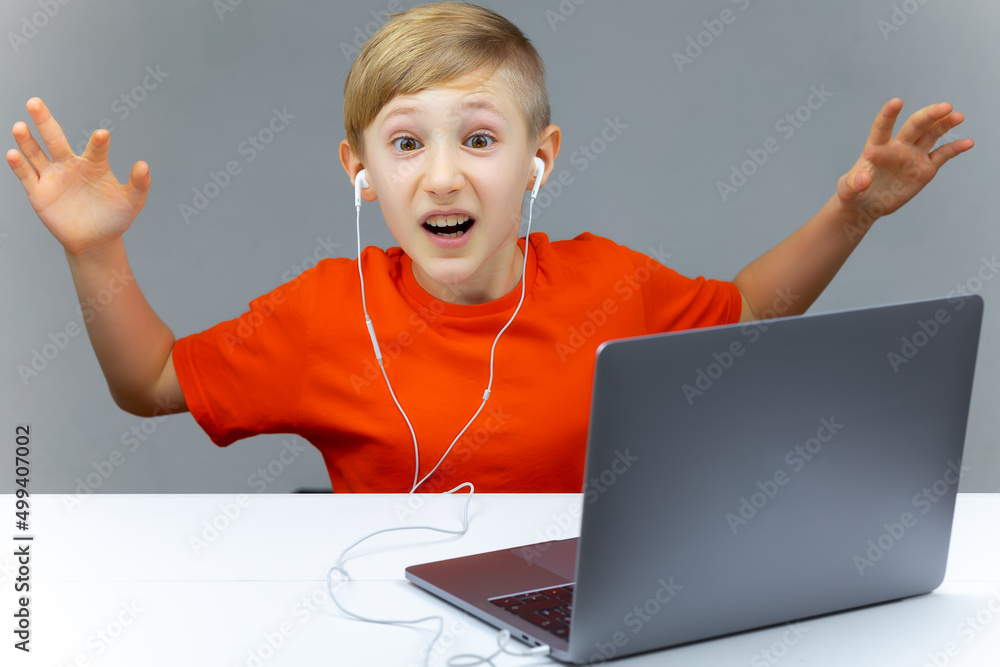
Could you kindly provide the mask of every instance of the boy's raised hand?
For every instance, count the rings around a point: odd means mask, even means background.
[[[70,254],[78,254],[115,240],[123,234],[143,207],[151,181],[147,164],[142,161],[136,162],[125,185],[120,184],[111,172],[108,160],[110,133],[103,129],[94,131],[81,157],[74,154],[62,130],[40,98],[34,97],[27,101],[26,107],[52,157],[48,157],[33,137],[26,123],[16,122],[11,131],[22,152],[12,149],[6,153],[7,161],[24,188],[33,208],[43,223]]]
[[[894,98],[885,104],[876,118],[861,156],[849,172],[840,177],[837,184],[837,194],[842,204],[848,209],[878,217],[892,213],[916,195],[936,174],[940,167],[953,157],[971,148],[974,144],[973,139],[963,139],[943,145],[929,153],[934,144],[952,128],[964,121],[962,113],[951,113],[952,105],[946,102],[925,107],[917,111],[907,119],[895,138],[891,138],[893,126],[903,104],[902,99]]]

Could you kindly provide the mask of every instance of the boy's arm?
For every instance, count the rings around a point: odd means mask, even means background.
[[[43,224],[64,247],[88,333],[115,403],[127,411],[144,417],[183,411],[186,407],[172,365],[173,334],[147,304],[130,271],[121,237],[144,205],[151,182],[147,163],[135,162],[125,184],[119,183],[112,173],[108,160],[110,133],[105,129],[94,131],[82,155],[74,154],[59,124],[41,99],[33,96],[25,105],[37,128],[39,136],[51,155],[44,151],[25,122],[16,122],[11,131],[21,150],[8,150],[6,161],[22,185],[32,207]]]
[[[172,364],[173,334],[147,303],[130,270],[123,242],[120,237],[110,244],[77,254],[65,252],[74,282],[89,337],[115,403],[124,410],[140,416],[154,416],[180,412],[188,410]]]
[[[912,198],[933,178],[944,163],[975,145],[971,139],[956,140],[927,153],[946,132],[964,120],[961,113],[952,113],[950,103],[931,105],[916,112],[908,118],[895,138],[891,139],[892,129],[903,100],[894,98],[885,104],[876,118],[862,154],[852,169],[838,180],[836,194],[829,199],[815,216],[784,240],[748,265],[733,280],[742,295],[741,322],[803,313],[821,294],[875,220],[896,210]]]
[[[733,281],[743,296],[742,322],[803,313],[818,298],[870,227],[871,220],[859,220],[859,216],[844,208],[838,197],[834,194],[814,217],[784,240],[760,256],[738,274]]]

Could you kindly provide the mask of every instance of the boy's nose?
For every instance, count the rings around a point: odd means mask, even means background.
[[[464,176],[457,162],[445,157],[429,160],[423,177],[424,189],[429,193],[444,197],[460,190],[464,182]]]

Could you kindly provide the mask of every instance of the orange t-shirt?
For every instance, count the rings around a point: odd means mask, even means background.
[[[524,303],[496,346],[490,399],[435,473],[417,489],[424,493],[443,492],[470,480],[479,492],[582,492],[596,347],[608,339],[733,323],[740,319],[742,297],[733,282],[686,278],[651,257],[586,231],[572,239],[550,242],[545,232],[534,232],[527,261]],[[413,486],[415,462],[413,438],[386,385],[365,322],[356,260],[328,257],[290,281],[249,303],[249,312],[176,341],[172,354],[179,383],[193,417],[219,447],[260,433],[296,433],[317,447],[324,458],[334,492],[406,493]],[[411,259],[397,246],[384,251],[371,245],[362,252],[366,302],[392,389],[418,438],[420,479],[427,475],[479,407],[488,382],[492,342],[513,313],[521,296],[521,285],[495,301],[474,305],[450,304],[429,296],[412,277]]]

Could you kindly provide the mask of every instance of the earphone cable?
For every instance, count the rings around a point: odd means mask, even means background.
[[[360,187],[368,187],[363,172],[356,176],[355,189],[357,215],[358,265],[363,307],[366,324],[380,368],[394,402],[407,423],[413,440],[415,455],[414,483],[409,493],[411,494],[436,471],[457,442],[479,414],[490,396],[493,379],[494,352],[499,338],[510,325],[520,310],[525,295],[527,258],[530,244],[530,231],[533,205],[544,171],[544,166],[540,158],[535,157],[536,179],[530,198],[528,226],[525,241],[521,280],[521,297],[511,317],[494,339],[490,356],[490,373],[488,385],[483,395],[483,401],[479,408],[429,473],[418,482],[419,470],[419,451],[416,437],[413,427],[392,390],[384,365],[372,322],[367,311],[363,278],[360,236]],[[376,534],[401,530],[425,529],[462,536],[469,528],[468,510],[474,490],[472,483],[465,482],[445,493],[450,494],[465,486],[471,488],[463,514],[463,526],[461,530],[450,530],[426,526],[412,526],[383,529],[369,534],[355,542],[342,551],[336,563],[327,573],[327,588],[333,602],[342,612],[362,621],[387,624],[415,624],[430,620],[439,620],[438,630],[425,655],[425,667],[428,663],[431,650],[444,631],[444,617],[432,616],[411,620],[384,620],[368,618],[347,610],[338,601],[331,580],[333,572],[339,571],[347,582],[352,580],[344,567],[344,558],[349,551]],[[504,630],[498,635],[498,651],[485,658],[470,654],[457,655],[448,661],[449,666],[459,667],[458,659],[474,657],[475,662],[465,662],[465,666],[485,663],[492,664],[491,659],[502,653],[523,657],[546,655],[550,649],[546,644],[522,653],[511,652],[507,645],[511,638],[509,631]]]
[[[490,356],[490,373],[488,385],[483,395],[483,401],[473,416],[452,442],[434,467],[418,483],[419,469],[419,450],[415,433],[413,427],[397,399],[393,391],[382,361],[382,357],[372,323],[366,307],[363,275],[361,265],[360,223],[360,203],[356,203],[357,215],[358,266],[361,285],[362,301],[366,324],[370,334],[378,363],[392,398],[407,424],[413,439],[415,458],[414,484],[409,493],[413,493],[438,469],[457,442],[481,412],[490,395],[494,374],[493,368],[495,348],[499,338],[510,325],[518,313],[524,300],[526,283],[526,266],[530,243],[530,232],[533,205],[536,195],[533,190],[528,207],[529,218],[524,247],[521,282],[521,297],[511,317],[494,339]]]
[[[414,492],[418,485],[417,481],[419,468],[419,453],[415,433],[411,423],[399,403],[392,389],[383,364],[380,350],[371,320],[367,312],[365,297],[363,275],[361,265],[360,222],[360,203],[356,204],[357,212],[358,267],[361,286],[362,302],[366,323],[373,345],[378,363],[392,398],[407,424],[413,439],[416,463],[414,473],[414,485],[411,489],[410,493]]]

